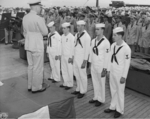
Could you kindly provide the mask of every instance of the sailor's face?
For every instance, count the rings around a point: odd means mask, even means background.
[[[102,33],[102,29],[100,28],[96,28],[95,31],[97,36],[101,34]]]
[[[50,27],[49,28],[50,32],[53,32],[54,30],[54,26]]]
[[[67,27],[63,27],[63,32],[65,35],[68,31],[68,28]]]
[[[119,40],[119,35],[115,33],[113,35],[113,41],[116,42]]]
[[[77,25],[77,28],[78,32],[82,30],[82,26],[81,25]]]
[[[66,17],[66,22],[70,22],[71,21],[71,17],[69,16]]]

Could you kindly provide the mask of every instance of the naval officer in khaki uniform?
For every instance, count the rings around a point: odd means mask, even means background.
[[[42,92],[46,90],[46,87],[42,86],[43,82],[43,74],[44,56],[44,49],[43,36],[47,35],[48,34],[48,30],[46,26],[45,22],[42,17],[39,16],[41,12],[42,8],[41,7],[41,1],[39,0],[30,0],[29,4],[31,8],[30,14],[29,12],[25,17],[24,15],[23,22],[23,27],[25,39],[25,50],[27,51],[28,69],[28,90],[31,91],[32,91],[32,93]]]

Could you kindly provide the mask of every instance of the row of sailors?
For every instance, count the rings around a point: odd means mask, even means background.
[[[122,22],[122,17],[118,16],[116,17],[112,17],[112,23],[109,22],[109,17],[105,15],[102,19],[95,18],[94,15],[90,14],[88,18],[86,15],[81,14],[80,16],[79,14],[79,20],[84,20],[86,23],[86,31],[88,32],[92,39],[96,36],[95,29],[95,24],[98,23],[104,23],[106,27],[105,26],[104,34],[107,39],[112,43],[112,29],[117,27],[121,27],[123,28],[125,33],[124,38],[124,39],[131,48],[133,52],[138,51],[139,51],[142,53],[144,53],[149,54],[150,40],[150,32],[149,27],[150,21],[150,17],[148,17],[144,14],[141,14],[141,18],[134,15],[131,15],[129,19],[130,23],[127,24],[127,25]],[[77,31],[75,30],[77,25],[76,26],[76,21],[78,21],[78,19],[76,19],[70,15],[64,15],[64,18],[61,18],[59,21],[57,17],[53,17],[53,16],[45,23],[48,23],[54,20],[55,18],[56,26],[57,24],[56,29],[60,34],[62,33],[61,24],[65,22],[70,22],[71,24],[71,32],[74,36],[75,35]],[[137,47],[138,46],[140,47]]]
[[[88,102],[90,103],[94,103],[97,107],[104,103],[105,103],[105,84],[106,76],[110,78],[110,87],[112,99],[109,109],[104,110],[106,113],[115,112],[114,118],[119,118],[124,112],[124,96],[125,84],[129,68],[131,56],[131,51],[128,45],[123,41],[124,31],[122,27],[116,27],[113,32],[113,38],[115,39],[115,43],[110,46],[108,39],[104,36],[105,24],[101,23],[96,24],[96,37],[92,41],[90,36],[85,29],[86,23],[82,20],[77,22],[77,27],[78,33],[74,36],[70,32],[70,23],[63,23],[62,26],[63,30],[63,34],[61,37],[55,29],[55,23],[51,21],[48,25],[50,32],[48,36],[48,42],[47,51],[50,62],[50,64],[52,71],[51,75],[49,79],[55,83],[61,81],[60,74],[60,70],[62,71],[63,83],[60,87],[64,87],[67,90],[73,87],[73,75],[75,75],[77,84],[76,90],[71,94],[77,95],[78,98],[82,98],[87,92],[88,82],[87,78],[86,69],[87,62],[90,62],[91,73],[94,91],[94,95],[93,99]]]

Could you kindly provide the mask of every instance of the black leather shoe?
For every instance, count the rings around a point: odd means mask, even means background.
[[[76,91],[75,91],[70,94],[74,94],[75,95],[80,94],[80,92]]]
[[[116,111],[114,115],[114,118],[119,118],[122,114]]]
[[[42,86],[42,87],[49,88],[50,86],[51,85],[47,83],[43,83]]]
[[[55,79],[49,78],[47,79],[53,81]]]
[[[101,106],[102,103],[98,101],[95,103],[96,108],[97,107]]]
[[[89,74],[88,77],[89,78],[87,79],[92,78],[91,74]]]
[[[88,102],[90,103],[93,104],[91,103],[96,103],[97,101],[98,100],[93,100],[93,99]]]
[[[85,94],[80,94],[82,93],[78,94],[77,98],[79,99],[84,97]]]
[[[65,90],[67,90],[71,89],[71,87],[65,87]]]
[[[30,92],[33,90],[29,89],[27,90]]]
[[[110,113],[115,112],[115,110],[107,109],[103,111],[106,113]]]
[[[67,86],[61,85],[60,86],[61,88],[65,88]]]
[[[43,87],[43,88],[37,91],[32,91],[32,93],[37,93],[44,92],[46,89],[46,87]]]
[[[56,83],[58,81],[53,80],[52,83]]]

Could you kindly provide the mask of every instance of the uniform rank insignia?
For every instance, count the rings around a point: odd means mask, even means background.
[[[129,59],[129,57],[130,56],[126,55],[126,59]]]

